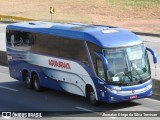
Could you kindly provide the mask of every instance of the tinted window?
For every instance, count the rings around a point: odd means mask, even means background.
[[[96,69],[97,74],[100,78],[105,79],[105,73],[102,61],[100,60],[102,59],[97,59],[97,71]]]
[[[9,30],[7,32],[7,46],[12,47],[18,49],[26,50],[30,50],[30,48],[34,43],[34,38],[32,34],[28,32],[19,31],[15,31]]]
[[[41,54],[58,57],[71,59],[78,60],[86,64],[88,64],[88,58],[86,53],[86,49],[84,43],[84,41],[80,40],[76,40],[72,39],[59,37],[55,36],[41,34],[25,32],[23,31],[14,31],[8,30],[7,33],[7,44],[9,47],[13,47],[17,49],[29,50],[32,52],[36,53]]]
[[[40,34],[36,34],[36,33],[34,34],[35,38],[35,43],[31,48],[31,52],[34,52],[40,54],[48,55],[53,56],[51,55],[58,56],[59,56],[59,45],[57,44],[61,44],[59,42],[55,41],[53,43],[53,37],[51,36]]]
[[[77,60],[84,62],[84,63],[88,62],[88,60],[84,43],[84,41],[80,40],[76,40],[72,39],[59,37],[55,36],[39,34],[35,34],[35,43],[32,48],[31,51],[34,52],[41,54],[43,54],[53,56],[65,58]]]
[[[95,52],[98,52],[102,53],[102,49],[98,46],[92,43],[88,42],[87,43],[89,50],[92,60],[95,70],[97,69],[96,66],[96,60],[97,56],[96,56]]]

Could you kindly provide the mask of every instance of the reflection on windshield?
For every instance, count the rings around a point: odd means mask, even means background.
[[[107,59],[109,64],[108,75],[108,80],[112,82],[118,82],[123,83],[128,82],[143,81],[150,77],[150,72],[148,58],[147,53],[146,53],[144,45],[140,44],[140,45],[133,46],[131,47],[123,48],[105,49],[104,52],[105,56]]]

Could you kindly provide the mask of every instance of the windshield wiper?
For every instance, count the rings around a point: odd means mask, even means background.
[[[131,64],[131,66],[133,70],[137,73],[136,76],[137,74],[140,80],[138,81],[141,85],[143,83],[143,79],[139,73],[138,72],[136,68],[132,66],[134,65],[133,64],[130,60]],[[136,78],[137,79],[136,77],[132,75],[132,77]],[[131,74],[132,74],[132,73],[131,72]]]
[[[126,71],[124,75],[128,77],[129,79],[133,78],[131,76],[131,71],[127,71],[127,73]]]

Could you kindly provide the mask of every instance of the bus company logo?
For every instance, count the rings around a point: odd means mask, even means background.
[[[132,93],[135,93],[135,90],[133,90]]]
[[[68,69],[71,70],[70,64],[68,63],[55,60],[51,59],[53,60],[49,59],[49,65],[52,66],[60,68]]]

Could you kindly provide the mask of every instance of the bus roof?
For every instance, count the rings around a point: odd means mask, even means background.
[[[124,29],[115,27],[98,25],[87,24],[75,23],[55,23],[51,22],[35,21],[31,21],[29,22],[23,22],[11,24],[7,26],[7,29],[16,30],[26,31],[31,32],[41,33],[46,34],[53,35],[70,38],[83,40],[91,42],[103,48],[107,48],[120,47],[125,46],[138,44],[143,42],[135,34]]]

